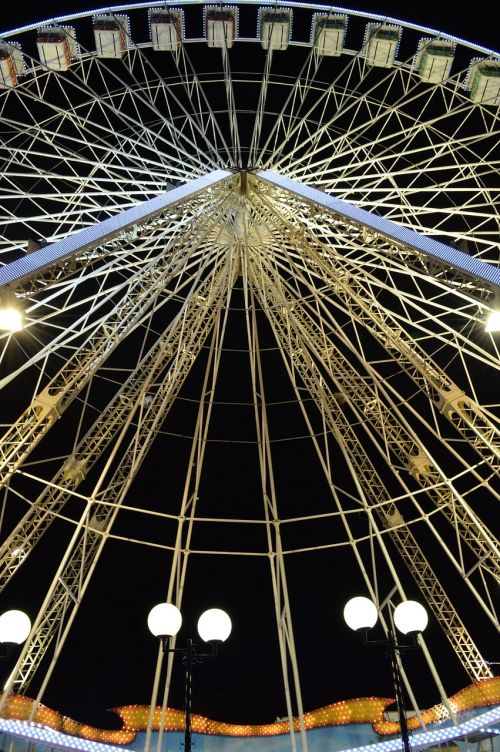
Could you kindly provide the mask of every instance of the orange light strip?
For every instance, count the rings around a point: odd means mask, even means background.
[[[306,729],[324,726],[343,725],[353,723],[372,723],[378,720],[382,720],[385,707],[392,703],[392,698],[375,698],[371,697],[339,702],[305,714],[304,718]],[[288,733],[289,725],[287,720],[261,725],[230,724],[211,720],[205,717],[193,714],[191,720],[193,731],[198,733],[227,736],[268,736]],[[148,706],[125,706],[113,709],[122,719],[124,728],[136,731],[141,731],[147,728],[149,710]],[[167,709],[164,728],[171,731],[184,730],[184,714],[180,711]],[[155,713],[153,730],[157,730],[160,724],[161,708],[157,708]],[[299,719],[294,717],[294,728],[299,731]]]
[[[450,706],[454,712],[459,713],[467,710],[500,704],[500,677],[493,677],[489,679],[481,680],[464,688],[449,699]],[[426,726],[444,719],[448,716],[448,709],[441,703],[421,713],[423,722]],[[386,721],[374,722],[374,730],[380,735],[398,733],[400,729],[399,723]],[[416,716],[408,719],[408,727],[412,729],[419,728],[421,724]]]
[[[111,709],[122,719],[123,727],[120,731],[99,729],[75,721],[43,705],[39,705],[34,716],[34,721],[67,734],[95,741],[126,745],[135,741],[137,732],[147,730],[150,706],[138,705],[123,706]],[[385,735],[399,733],[399,723],[384,720],[384,710],[395,701],[391,698],[368,697],[342,701],[305,713],[304,720],[306,729],[348,724],[371,723],[376,734]],[[225,736],[271,736],[289,733],[289,721],[280,721],[268,724],[256,725],[232,724],[216,721],[194,714],[192,718],[192,728],[195,733]],[[467,686],[449,699],[452,709],[457,713],[477,708],[500,704],[500,677],[492,677]],[[35,704],[30,698],[20,695],[12,695],[8,698],[2,717],[19,720],[28,720]],[[184,711],[167,708],[164,726],[165,731],[184,731]],[[427,725],[443,720],[448,714],[446,707],[441,703],[421,713],[423,722]],[[157,706],[153,721],[153,731],[160,729],[161,708]],[[409,728],[414,729],[420,726],[417,716],[407,720]],[[293,718],[294,729],[299,731],[299,718]]]
[[[95,728],[86,724],[80,723],[49,708],[44,705],[39,704],[33,717],[34,722],[69,735],[91,740],[125,745],[133,742],[136,736],[136,732],[128,729],[118,730],[107,730]],[[12,719],[25,721],[29,720],[35,704],[34,700],[22,695],[9,695],[1,717],[8,719]]]

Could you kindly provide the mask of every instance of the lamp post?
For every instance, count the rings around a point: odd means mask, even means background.
[[[17,610],[10,610],[3,613],[0,617],[0,643],[6,646],[5,653],[7,654],[3,657],[8,657],[14,645],[22,644],[27,638],[31,629],[31,623],[29,617],[23,611]]]
[[[200,617],[197,625],[198,633],[202,640],[211,646],[211,652],[199,652],[196,643],[191,639],[186,640],[186,648],[169,648],[169,639],[176,635],[180,629],[182,622],[182,615],[177,607],[169,603],[162,603],[155,606],[148,615],[148,626],[153,635],[161,639],[163,653],[179,653],[184,657],[185,667],[185,682],[184,687],[185,709],[185,723],[184,752],[191,752],[191,711],[192,671],[193,665],[202,659],[216,657],[218,645],[229,637],[232,627],[230,618],[226,612],[220,609],[214,608],[205,611]]]
[[[376,605],[369,599],[365,597],[354,597],[348,601],[344,608],[344,619],[350,628],[359,633],[363,644],[375,644],[384,645],[388,650],[388,656],[391,662],[392,674],[402,740],[404,752],[411,752],[408,727],[403,696],[400,666],[400,656],[404,651],[417,647],[416,635],[424,630],[427,625],[428,617],[425,608],[416,601],[405,601],[399,604],[394,611],[393,618],[396,628],[404,635],[408,635],[411,639],[410,643],[399,644],[391,628],[387,630],[387,640],[368,640],[368,631],[376,624],[378,616]]]
[[[14,609],[7,611],[0,615],[0,643],[2,647],[0,654],[0,660],[8,660],[12,653],[14,646],[24,643],[28,636],[31,630],[31,622],[27,614],[22,611]],[[10,675],[4,685],[4,692],[9,686],[12,675]],[[5,702],[5,697],[1,703]]]

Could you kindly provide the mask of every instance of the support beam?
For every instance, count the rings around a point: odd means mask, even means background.
[[[452,247],[397,224],[311,187],[270,170],[255,174],[259,179],[276,187],[284,189],[310,203],[315,204],[336,214],[343,219],[369,229],[378,235],[401,246],[405,252],[409,250],[423,255],[444,266],[491,287],[494,292],[500,292],[500,269],[488,263],[475,258]]]
[[[192,198],[199,193],[231,176],[231,171],[217,170],[210,173],[135,206],[105,220],[64,238],[0,268],[0,288],[7,285],[16,285],[33,276],[42,273],[55,264],[58,264],[74,255],[88,251],[109,241],[132,228],[137,227],[173,207],[178,203]]]

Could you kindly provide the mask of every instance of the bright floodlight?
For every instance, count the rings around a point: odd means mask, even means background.
[[[147,621],[149,629],[154,636],[159,637],[170,637],[177,634],[182,624],[182,616],[179,610],[175,605],[168,603],[160,603],[151,609]]]
[[[369,629],[373,627],[377,620],[377,609],[374,603],[370,599],[360,596],[350,599],[345,606],[343,614],[348,627],[356,631],[363,629]]]
[[[0,617],[0,643],[9,643],[22,644],[27,638],[31,629],[31,623],[29,617],[23,611],[17,610],[11,610],[3,613]]]
[[[397,606],[394,612],[394,621],[397,628],[401,633],[406,634],[417,632],[421,632],[426,628],[428,621],[428,616],[426,610],[420,603],[411,600],[403,602]]]
[[[485,329],[486,332],[496,332],[500,331],[500,310],[494,310],[490,313],[486,322]]]
[[[7,288],[3,288],[0,292],[0,329],[13,332],[18,331],[23,328],[24,318],[22,304],[11,289]]]
[[[12,306],[0,306],[0,329],[7,331],[13,332],[21,330],[23,327],[23,319],[21,311],[19,308]]]
[[[227,613],[220,609],[215,608],[205,611],[199,618],[197,627],[199,634],[203,641],[207,642],[214,641],[220,641],[224,642],[230,635],[232,627],[231,620]]]

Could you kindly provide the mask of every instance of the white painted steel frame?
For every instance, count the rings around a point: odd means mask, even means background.
[[[372,232],[372,239],[377,239],[377,234],[401,248],[401,257],[410,264],[409,252],[415,255],[423,254],[458,273],[489,286],[495,291],[500,291],[500,269],[494,266],[428,237],[424,237],[415,232],[376,215],[309,186],[270,170],[255,173],[259,179],[284,189],[306,201],[324,208],[350,223],[363,227],[365,231]]]
[[[405,592],[388,547],[391,540],[412,572],[438,620],[451,626],[448,636],[471,678],[487,677],[491,672],[416,539],[425,526],[491,622],[499,623],[490,582],[498,578],[498,542],[473,509],[478,487],[498,501],[499,404],[486,404],[476,365],[491,373],[500,366],[498,347],[492,336],[482,339],[478,332],[499,288],[496,177],[500,164],[498,115],[488,107],[472,107],[459,70],[439,87],[421,87],[408,59],[372,80],[359,50],[345,50],[333,80],[324,82],[320,56],[309,44],[291,41],[291,48],[308,53],[288,81],[280,78],[270,49],[251,82],[257,92],[250,135],[243,133],[241,104],[249,79],[232,68],[232,51],[222,48],[218,71],[204,76],[194,53],[206,40],[188,38],[170,58],[177,77],[165,80],[148,44],[130,38],[121,67],[110,67],[87,49],[65,78],[53,75],[29,57],[22,85],[0,97],[0,117],[9,128],[1,150],[3,185],[1,253],[23,252],[25,241],[8,234],[19,222],[19,202],[29,195],[22,228],[49,245],[0,269],[0,282],[13,285],[27,308],[31,356],[1,379],[4,389],[38,367],[27,410],[2,436],[4,498],[32,504],[17,480],[28,479],[45,487],[0,548],[0,585],[6,585],[55,520],[62,520],[67,499],[81,499],[87,511],[69,521],[73,535],[39,615],[35,638],[26,646],[13,679],[17,688],[27,687],[45,651],[55,644],[52,662],[36,699],[41,698],[106,539],[151,546],[150,541],[114,532],[113,523],[120,511],[148,514],[124,496],[205,341],[212,334],[174,545],[153,544],[174,553],[167,597],[181,606],[190,557],[221,552],[192,547],[195,526],[222,521],[198,517],[197,501],[233,287],[242,273],[263,508],[261,519],[237,519],[239,526],[261,524],[268,552],[228,550],[226,554],[269,558],[287,713],[292,718],[293,694],[301,720],[300,739],[291,734],[291,748],[307,749],[300,678],[286,577],[288,557],[314,548],[307,539],[301,547],[287,546],[287,529],[321,517],[305,510],[302,518],[280,520],[263,372],[265,356],[256,317],[261,303],[273,331],[334,503],[324,518],[340,522],[346,537],[327,546],[349,548],[382,615],[394,596]],[[30,453],[69,407],[78,403],[82,407],[71,453],[60,458],[51,481],[27,463]],[[99,378],[116,378],[105,363],[132,332],[144,337],[142,352],[97,420],[83,428]],[[147,349],[147,334],[156,316],[179,298],[184,301],[176,319],[157,333],[156,345]],[[329,449],[334,436],[350,471],[356,493],[337,483]],[[379,592],[378,549],[392,575],[394,587],[388,594]],[[477,259],[432,239],[440,234],[457,243],[470,236]],[[443,448],[454,469],[452,476],[425,443],[424,435]],[[247,154],[259,177],[229,178]],[[94,465],[107,449],[120,463],[115,473]],[[344,9],[277,1],[277,6],[332,12]],[[7,367],[15,337],[4,336],[0,364]],[[367,519],[366,533],[355,532],[350,520],[362,509]],[[428,650],[421,642],[444,704],[447,697]],[[396,370],[416,388],[410,400],[394,376]],[[115,12],[137,12],[150,4],[117,5]],[[489,56],[492,52],[456,39],[464,49]],[[172,665],[170,661],[163,696],[163,709],[168,702]],[[405,32],[433,33],[429,29],[401,22]],[[452,208],[458,205],[464,224],[455,231]],[[368,334],[385,355],[377,356],[365,343]],[[162,665],[159,659],[153,695],[156,705]],[[435,520],[443,519],[450,531],[444,539]],[[354,17],[380,21],[375,15],[348,11]],[[219,167],[219,185],[204,174]],[[376,457],[390,468],[382,479]],[[88,476],[94,490],[77,490]],[[159,216],[144,209],[165,203]],[[310,406],[322,417],[319,433]],[[86,13],[63,19],[90,19]],[[69,329],[59,319],[73,317]],[[246,40],[255,52],[258,39]],[[110,234],[93,237],[106,226]],[[426,116],[439,104],[438,116]]]
[[[394,503],[384,508],[388,495],[385,483],[374,468],[365,452],[359,450],[356,433],[341,409],[341,404],[335,394],[341,394],[343,403],[347,401],[360,423],[369,415],[372,426],[380,422],[379,436],[405,464],[412,457],[421,457],[426,468],[431,468],[432,462],[424,447],[398,412],[397,406],[393,402],[389,411],[379,397],[384,385],[378,383],[376,391],[372,390],[369,383],[349,366],[322,331],[316,330],[300,311],[299,298],[277,296],[280,280],[268,273],[266,283],[260,277],[255,286],[266,297],[261,299],[261,305],[271,312],[291,311],[283,322],[272,313],[277,340],[281,342],[293,342],[294,351],[293,366],[297,371],[319,409],[323,411],[329,428],[342,446],[344,455],[350,458],[353,475],[361,487],[368,509],[372,504],[381,505],[378,514],[382,523],[389,529],[400,554],[419,581],[421,590],[456,650],[468,668],[472,680],[492,676],[491,668],[486,664],[430,566]],[[434,475],[427,469],[417,475],[417,480],[446,512],[450,503],[460,502],[465,505],[465,513],[455,511],[451,522],[465,528],[466,533],[483,528],[480,521],[472,515],[462,499],[448,485],[446,474],[434,466]],[[477,538],[479,561],[484,556],[491,557],[493,566],[491,572],[496,580],[500,582],[500,553],[491,533],[483,529]],[[330,374],[337,391],[332,392],[322,379],[313,358]],[[498,620],[478,594],[478,598],[495,626]],[[491,549],[483,553],[482,547],[485,541],[490,541]],[[387,457],[388,466],[392,467],[389,451]],[[309,349],[313,355],[305,355]]]
[[[219,170],[189,182],[162,195],[141,203],[114,216],[62,239],[0,268],[0,286],[17,285],[33,276],[42,274],[57,264],[61,264],[74,256],[78,256],[103,245],[132,229],[138,231],[142,225],[156,219],[163,213],[172,209],[185,200],[195,197],[199,192],[231,176],[231,172]]]

